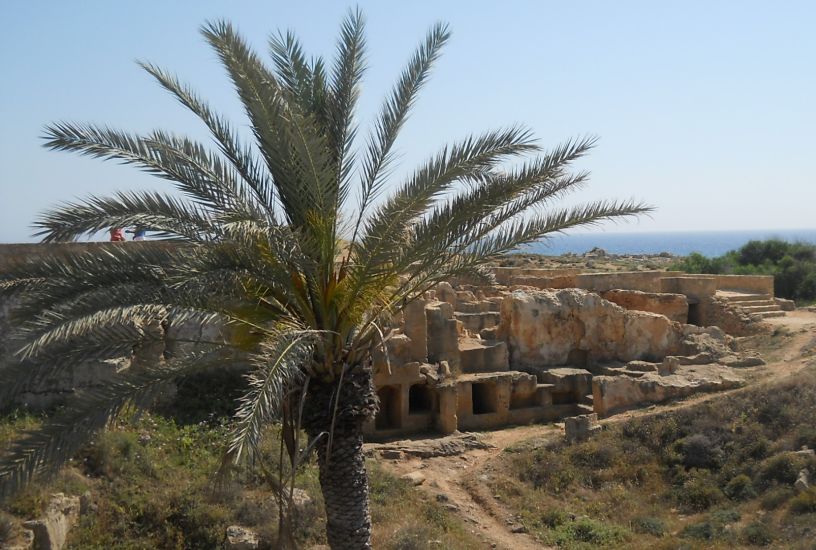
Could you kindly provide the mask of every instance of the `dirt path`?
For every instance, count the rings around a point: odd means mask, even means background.
[[[483,440],[490,448],[469,450],[457,455],[426,458],[413,457],[381,461],[387,470],[398,476],[409,474],[414,477],[417,487],[458,515],[484,543],[486,548],[521,550],[547,548],[528,535],[512,515],[488,489],[489,473],[485,468],[507,448],[533,438],[541,439],[563,437],[563,423],[522,426],[480,434]],[[768,320],[775,327],[782,327],[788,334],[782,342],[761,350],[774,360],[765,365],[741,370],[748,382],[745,387],[724,392],[700,394],[683,400],[660,405],[652,405],[618,414],[603,420],[604,424],[624,421],[634,418],[689,407],[711,399],[716,399],[761,384],[773,382],[797,372],[816,358],[816,312],[798,310],[783,317]],[[812,345],[814,352],[805,351]],[[372,444],[371,449],[380,447]]]

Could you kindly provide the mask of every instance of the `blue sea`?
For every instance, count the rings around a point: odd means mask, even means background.
[[[608,253],[619,254],[657,254],[664,252],[683,257],[695,251],[707,257],[714,257],[739,248],[751,240],[761,240],[775,238],[791,241],[801,241],[816,244],[816,229],[802,229],[800,230],[752,230],[730,231],[689,232],[619,233],[611,233],[597,232],[593,233],[556,235],[545,241],[525,248],[522,252],[550,255],[561,255],[569,253],[582,254],[597,246]]]

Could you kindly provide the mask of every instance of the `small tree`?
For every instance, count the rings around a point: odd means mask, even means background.
[[[236,462],[255,450],[265,424],[283,418],[286,433],[300,420],[317,453],[321,486],[326,505],[328,541],[333,548],[370,548],[370,522],[361,425],[378,410],[371,374],[371,348],[385,336],[382,316],[394,313],[438,283],[454,276],[488,277],[481,266],[500,255],[553,232],[649,211],[642,203],[602,201],[565,209],[550,208],[553,202],[586,182],[587,173],[571,173],[568,166],[592,147],[594,139],[574,139],[544,154],[525,128],[511,127],[468,137],[441,150],[400,183],[391,180],[395,141],[450,32],[445,24],[434,25],[398,79],[360,151],[353,150],[358,130],[353,118],[365,59],[364,21],[355,10],[343,21],[334,62],[330,66],[320,57],[308,59],[293,34],[276,35],[269,40],[273,67],[269,69],[226,21],[206,24],[201,32],[217,53],[243,104],[255,140],[242,144],[232,126],[188,87],[154,64],[142,63],[143,68],[209,127],[217,149],[160,130],[141,137],[103,127],[59,122],[46,129],[47,147],[133,164],[174,184],[182,196],[150,192],[130,192],[65,204],[45,214],[36,224],[45,242],[68,241],[109,227],[144,226],[184,245],[175,247],[113,246],[26,263],[3,275],[2,292],[20,294],[18,338],[22,362],[0,370],[0,402],[7,403],[33,378],[53,375],[81,359],[128,354],[154,337],[145,327],[158,321],[227,325],[230,339],[188,341],[184,352],[124,374],[106,386],[77,392],[60,415],[14,445],[2,461],[3,489],[11,492],[37,474],[51,472],[76,452],[80,444],[128,406],[145,407],[164,383],[226,360],[254,364],[248,392],[239,404],[228,457]]]

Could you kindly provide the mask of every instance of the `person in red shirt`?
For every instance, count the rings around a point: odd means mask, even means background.
[[[126,241],[124,233],[122,228],[110,228],[110,242],[117,242]]]

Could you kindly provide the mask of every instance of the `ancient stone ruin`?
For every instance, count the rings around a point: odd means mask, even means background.
[[[503,427],[595,413],[601,417],[640,403],[663,401],[697,392],[730,388],[743,384],[738,368],[763,363],[759,357],[735,352],[734,337],[754,333],[766,317],[784,315],[790,304],[774,300],[772,276],[689,275],[678,272],[645,271],[585,274],[573,269],[495,268],[496,285],[475,286],[461,282],[442,283],[409,306],[396,318],[383,348],[375,350],[375,381],[381,412],[366,427],[366,435],[373,440],[426,432],[447,433]],[[157,360],[165,349],[134,350],[134,356],[68,368],[59,378],[28,389],[23,399],[29,406],[46,406],[74,388],[91,385],[141,361]],[[21,254],[19,247],[27,247],[26,254],[43,245],[0,245],[0,271],[8,257]],[[188,330],[170,321],[169,325],[142,328],[170,333]],[[0,330],[2,334],[8,304],[0,304]],[[8,353],[0,349],[0,362],[13,360]]]

